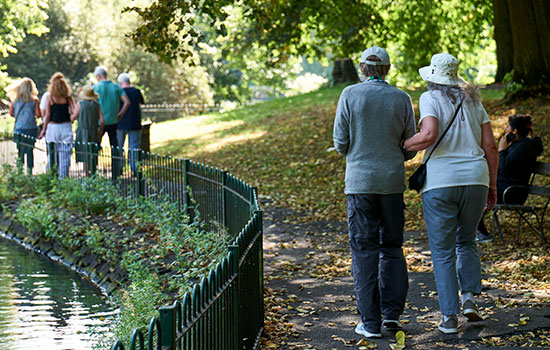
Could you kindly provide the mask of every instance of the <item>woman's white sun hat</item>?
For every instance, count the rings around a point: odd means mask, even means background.
[[[459,61],[452,55],[445,53],[440,53],[432,56],[430,66],[423,67],[418,70],[423,80],[437,84],[455,86],[465,82],[458,74]]]

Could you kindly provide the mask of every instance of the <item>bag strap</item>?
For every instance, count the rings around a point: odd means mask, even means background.
[[[461,107],[464,99],[464,97],[463,96],[453,116],[453,117],[449,123],[441,136],[438,140],[434,147],[432,149],[426,160],[425,162],[424,160],[424,164],[427,163],[427,162],[433,153],[434,151],[442,140],[445,135],[456,118],[457,114]]]

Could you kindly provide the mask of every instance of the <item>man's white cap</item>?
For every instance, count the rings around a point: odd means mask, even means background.
[[[121,73],[118,77],[118,83],[130,83],[130,75],[127,73]]]
[[[389,55],[386,50],[382,48],[377,46],[373,46],[366,49],[362,54],[360,59],[360,63],[364,63],[370,65],[390,65],[390,60]],[[371,56],[373,55],[379,58],[380,62],[368,60],[367,57]]]

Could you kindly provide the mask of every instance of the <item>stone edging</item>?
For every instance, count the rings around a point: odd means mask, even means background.
[[[108,262],[94,254],[89,252],[80,255],[68,249],[58,242],[44,236],[39,233],[31,233],[23,226],[12,219],[9,214],[5,212],[0,207],[0,236],[4,237],[19,244],[27,249],[41,254],[48,257],[52,260],[64,265],[75,271],[89,280],[100,288],[104,294],[109,295],[119,288],[127,279],[127,274],[123,269],[117,266],[113,266]]]

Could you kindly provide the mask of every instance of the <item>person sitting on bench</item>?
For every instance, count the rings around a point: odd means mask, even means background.
[[[543,145],[540,137],[532,137],[532,124],[530,115],[517,115],[510,116],[505,128],[505,133],[501,139],[498,146],[499,152],[499,162],[497,180],[497,204],[522,204],[526,201],[528,194],[527,189],[519,188],[513,188],[506,192],[506,196],[504,199],[504,192],[510,186],[527,186],[536,163],[536,158],[543,152]],[[476,241],[481,242],[486,242],[491,241],[492,237],[485,227],[482,217],[478,227]]]

